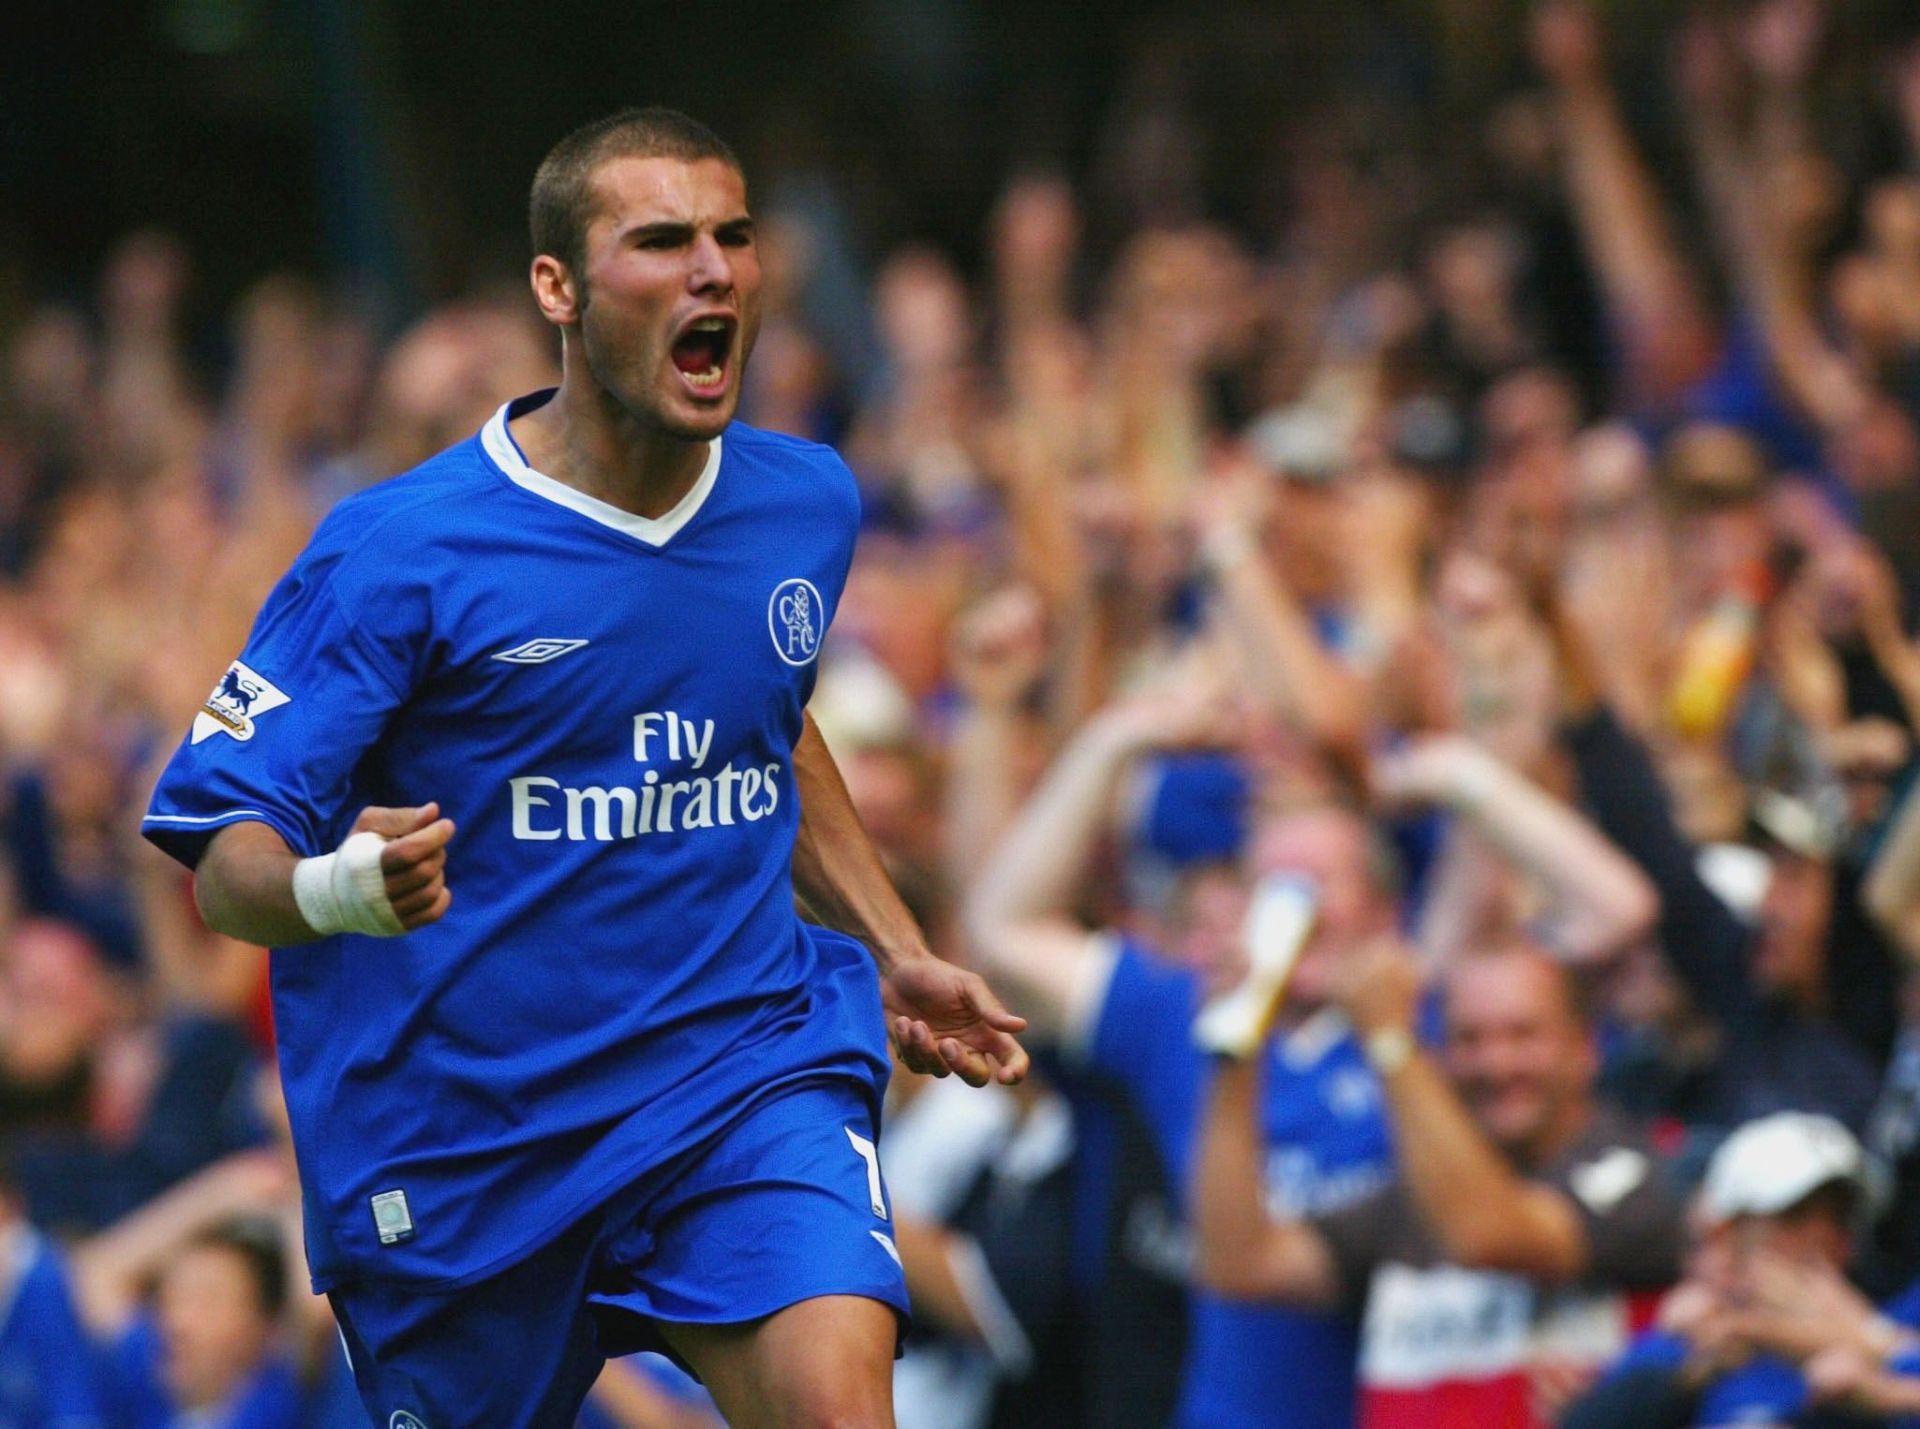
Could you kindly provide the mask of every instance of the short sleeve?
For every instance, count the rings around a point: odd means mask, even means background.
[[[297,853],[308,856],[324,852],[328,834],[345,812],[354,770],[406,696],[423,633],[416,602],[362,590],[350,603],[337,588],[337,564],[311,561],[312,547],[266,601],[242,654],[220,677],[156,786],[141,832],[189,868],[196,864],[216,831],[234,822],[257,821],[273,827]]]
[[[1321,1238],[1333,1259],[1342,1304],[1356,1309],[1364,1304],[1375,1268],[1386,1258],[1387,1243],[1395,1228],[1410,1224],[1415,1213],[1398,1183],[1392,1183],[1340,1209],[1309,1218],[1308,1224]]]

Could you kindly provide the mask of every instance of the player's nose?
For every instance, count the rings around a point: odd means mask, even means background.
[[[732,261],[727,249],[711,233],[703,233],[696,238],[691,248],[688,281],[690,290],[699,293],[723,293],[731,290],[734,284]]]

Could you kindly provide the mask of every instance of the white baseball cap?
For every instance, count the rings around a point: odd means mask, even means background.
[[[1787,1211],[1824,1185],[1843,1180],[1864,1196],[1869,1188],[1864,1151],[1852,1133],[1831,1116],[1800,1112],[1781,1112],[1754,1120],[1738,1128],[1711,1157],[1701,1188],[1700,1204],[1707,1217],[1718,1223],[1745,1215],[1770,1216]]]

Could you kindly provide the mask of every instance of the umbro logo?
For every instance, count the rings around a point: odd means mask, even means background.
[[[588,641],[584,639],[567,639],[541,638],[531,640],[511,649],[494,654],[489,658],[509,663],[528,665],[546,663],[587,645]]]

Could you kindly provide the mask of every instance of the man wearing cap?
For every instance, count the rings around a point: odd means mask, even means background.
[[[1785,1111],[1747,1123],[1725,1141],[1710,1162],[1696,1205],[1697,1240],[1686,1279],[1664,1303],[1656,1326],[1634,1344],[1597,1387],[1562,1420],[1566,1429],[1652,1429],[1756,1423],[1795,1424],[1915,1413],[1920,1401],[1920,1336],[1913,1331],[1920,1298],[1911,1292],[1879,1311],[1844,1279],[1857,1217],[1869,1196],[1865,1160],[1856,1139],[1837,1120],[1821,1115]]]

